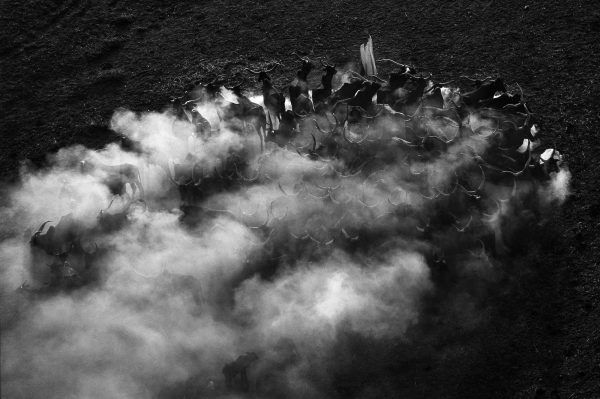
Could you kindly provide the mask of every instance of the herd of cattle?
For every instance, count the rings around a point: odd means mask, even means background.
[[[517,197],[521,203],[532,196],[531,189],[519,197],[519,185],[546,181],[561,165],[562,157],[556,149],[543,147],[540,131],[519,87],[519,93],[510,94],[502,79],[473,79],[463,76],[452,82],[439,82],[409,66],[388,59],[378,60],[392,66],[386,79],[379,77],[370,39],[361,49],[362,72],[346,71],[340,73],[335,66],[323,61],[320,87],[311,88],[309,75],[314,73],[315,63],[307,57],[299,57],[300,67],[294,80],[284,89],[277,87],[270,75],[279,64],[260,70],[247,69],[256,76],[262,88],[262,104],[245,95],[240,86],[226,87],[213,81],[171,101],[176,118],[192,123],[196,138],[207,139],[224,128],[250,138],[257,134],[262,156],[253,172],[247,150],[230,151],[217,165],[208,167],[198,155],[191,152],[184,158],[161,166],[172,190],[178,193],[183,220],[210,217],[219,212],[204,205],[213,194],[252,187],[272,178],[260,168],[276,147],[314,163],[319,178],[307,177],[290,188],[272,180],[284,199],[321,202],[335,209],[332,221],[319,215],[317,228],[308,219],[303,225],[286,214],[274,217],[272,205],[263,224],[250,226],[266,238],[256,244],[288,249],[270,251],[273,256],[295,256],[288,242],[272,242],[284,236],[305,246],[327,247],[332,244],[367,247],[381,238],[372,232],[380,219],[409,217],[415,220],[416,234],[438,247],[431,259],[438,262],[451,255],[455,241],[444,242],[434,231],[449,228],[456,236],[475,228],[476,220],[496,224],[506,202]],[[146,194],[139,168],[132,164],[108,165],[86,159],[78,162],[79,173],[95,175],[115,199],[119,197],[128,204],[116,211],[109,208],[98,213],[96,224],[84,224],[71,214],[64,215],[55,225],[46,220],[29,239],[31,249],[53,259],[50,265],[33,265],[45,270],[46,283],[42,288],[20,287],[27,292],[53,292],[81,287],[96,280],[99,272],[93,265],[110,251],[96,244],[103,235],[110,235],[128,224],[133,206],[146,207]],[[248,390],[249,384],[246,370],[257,357],[250,353],[227,365],[223,370],[227,386]],[[503,238],[497,226],[489,242],[479,234],[468,249],[502,250]],[[346,187],[359,180],[388,196],[378,201]],[[419,201],[429,204],[429,212],[412,211],[408,195],[416,195]],[[201,104],[211,104],[216,111],[216,121],[202,114]],[[355,215],[355,207],[367,209],[371,219]],[[435,173],[451,175],[443,180],[431,176]],[[272,234],[276,228],[287,231],[285,235]],[[388,170],[395,170],[398,176],[390,179]],[[401,189],[397,182],[406,183],[410,190]],[[431,168],[436,165],[446,166],[447,170]],[[229,212],[230,216],[242,221],[240,216]],[[335,78],[342,84],[334,88]]]
[[[419,189],[418,193],[424,200],[451,199],[454,215],[467,214],[468,201],[478,200],[488,191],[484,185],[517,187],[517,182],[523,179],[534,180],[546,176],[562,162],[561,155],[553,149],[542,148],[538,127],[522,93],[510,94],[502,79],[471,79],[465,76],[454,82],[439,82],[409,66],[388,59],[378,60],[392,65],[392,70],[386,80],[378,76],[370,39],[361,49],[362,72],[347,71],[340,73],[335,66],[322,61],[321,87],[310,89],[309,77],[316,65],[307,57],[300,57],[300,69],[286,90],[278,89],[269,75],[279,64],[263,70],[252,70],[262,87],[262,104],[250,100],[240,86],[225,88],[214,81],[193,91],[173,100],[172,107],[176,116],[191,123],[198,138],[208,138],[224,127],[242,134],[258,134],[261,149],[282,147],[319,165],[325,165],[329,180],[302,182],[304,194],[312,193],[305,186],[313,184],[312,197],[344,207],[351,199],[343,199],[341,184],[333,188],[331,180],[372,176],[392,163],[405,166],[401,180],[412,180]],[[101,211],[94,227],[84,226],[69,214],[43,232],[49,222],[44,222],[31,238],[30,245],[56,259],[50,266],[50,287],[69,287],[82,285],[94,274],[92,264],[106,249],[98,248],[93,238],[119,230],[127,223],[130,205],[117,212]],[[269,177],[261,173],[260,165],[254,172],[248,171],[249,162],[244,151],[231,152],[217,167],[207,168],[196,155],[190,152],[186,158],[164,166],[165,175],[178,193],[184,214],[203,209],[201,203],[212,194],[254,184]],[[84,160],[79,163],[80,172],[98,174],[112,195],[130,198],[130,204],[144,205],[145,194],[138,168],[132,164],[110,165]],[[357,241],[361,221],[344,226],[337,223],[337,234],[318,238],[306,228],[290,236],[325,246],[335,239]],[[443,186],[431,186],[426,167],[449,155],[462,166],[454,168],[451,181]],[[387,186],[388,198],[384,200],[386,208],[400,205],[397,188]],[[199,104],[211,104],[217,109],[218,123],[201,114]],[[451,223],[459,231],[467,230],[472,218],[453,217]],[[435,228],[435,220],[420,220],[419,231]],[[282,195],[288,197],[301,195],[300,190],[280,187]],[[378,208],[362,196],[354,201],[367,208]],[[473,138],[485,140],[487,149],[478,149],[471,142]],[[77,270],[69,266],[69,259],[77,258],[84,267]],[[268,220],[264,226],[268,238],[272,229]],[[343,83],[334,90],[334,77]],[[460,89],[464,84],[473,86],[464,93]],[[82,277],[82,270],[89,271],[89,277]],[[456,200],[459,195],[468,199]]]

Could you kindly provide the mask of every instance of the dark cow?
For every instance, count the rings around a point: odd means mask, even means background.
[[[74,246],[79,245],[79,241],[84,231],[83,225],[74,218],[72,214],[67,214],[61,218],[56,226],[50,226],[45,234],[42,232],[46,224],[50,223],[50,221],[45,221],[33,235],[30,240],[30,245],[41,249],[49,255],[54,256],[63,253],[68,253]]]
[[[222,108],[223,114],[220,116],[226,121],[236,118],[240,120],[244,125],[248,124],[252,126],[259,136],[260,141],[261,151],[264,149],[264,135],[266,132],[267,121],[265,112],[262,106],[251,101],[243,94],[241,86],[237,85],[232,88],[233,93],[236,97],[238,103],[229,103]]]
[[[273,116],[280,120],[285,112],[285,96],[277,89],[273,85],[269,76],[264,71],[259,74],[258,80],[262,81],[263,85],[262,89],[263,95],[263,101],[265,106],[269,112],[269,114],[271,121],[271,126],[273,123]]]
[[[108,212],[108,208],[100,211],[97,217],[98,229],[103,233],[108,233],[116,231],[124,227],[128,223],[129,219],[129,207],[127,206],[120,211],[112,213]]]
[[[174,97],[170,99],[173,114],[175,115],[177,119],[181,119],[186,120],[188,119],[187,112],[185,104],[187,100],[185,94],[184,96]]]
[[[521,94],[513,94],[503,93],[498,96],[494,96],[493,98],[481,101],[480,105],[483,107],[487,107],[497,109],[502,109],[508,105],[518,105],[521,101]]]
[[[402,99],[398,100],[393,106],[393,109],[402,111],[404,106],[410,106],[419,103],[422,99],[426,89],[431,83],[430,79],[431,75],[427,77],[421,77],[411,76],[409,80],[405,83],[404,88],[408,91],[408,95]]]
[[[172,173],[168,166],[165,167],[165,171],[167,176],[177,187],[180,197],[182,205],[193,205],[199,197],[200,191],[196,184],[194,173],[195,166],[199,161],[197,157],[192,154],[188,153],[182,163],[172,163]]]
[[[297,77],[292,83],[289,88],[289,94],[293,112],[299,115],[303,115],[313,111],[313,105],[309,97],[308,76],[313,68],[313,64],[306,58],[300,57],[302,64],[301,69],[297,73]]]
[[[498,78],[493,81],[480,84],[479,87],[472,91],[466,93],[462,95],[462,99],[465,105],[470,106],[478,106],[480,102],[492,99],[496,92],[506,92],[506,88],[502,79]]]
[[[378,91],[381,87],[381,84],[374,82],[368,81],[364,81],[359,89],[352,98],[345,102],[352,107],[359,107],[363,109],[369,111],[373,104],[373,98]]]
[[[388,83],[378,90],[377,95],[377,104],[383,104],[394,105],[395,101],[400,100],[396,94],[398,90],[404,86],[411,77],[410,73],[402,72],[392,72],[389,77]]]
[[[436,85],[430,90],[423,95],[422,100],[422,104],[425,106],[440,108],[443,108],[444,104],[444,100],[441,91],[441,87]]]
[[[37,248],[53,258],[53,262],[49,265],[50,273],[50,280],[45,288],[71,288],[81,286],[86,281],[93,279],[93,273],[90,269],[98,254],[97,248],[92,252],[89,248],[85,249],[83,242],[87,238],[93,237],[95,229],[76,219],[71,213],[63,216],[55,226],[50,226],[47,231],[43,233],[44,228],[49,221],[43,223],[30,239],[31,249]],[[34,275],[38,275],[37,280],[40,276],[38,267],[43,258],[38,258],[35,251],[32,251],[32,263]],[[68,262],[75,262],[78,266],[74,269]],[[85,273],[85,280],[80,276],[80,272]]]
[[[327,101],[332,94],[332,81],[337,71],[334,65],[327,64],[322,62],[324,74],[321,79],[321,82],[323,87],[318,89],[313,90],[312,94],[312,98],[316,113],[320,113],[325,112],[327,108],[326,105]]]
[[[355,92],[351,98],[338,101],[335,105],[332,111],[335,118],[342,127],[346,122],[353,123],[363,122],[367,114],[371,115],[375,113],[374,108],[373,98],[381,86],[379,83],[363,80],[360,85],[359,89]]]
[[[267,112],[267,120],[271,129],[276,129],[277,125],[276,121],[279,121],[285,111],[285,96],[274,86],[268,73],[274,70],[278,66],[281,64],[275,63],[276,64],[269,69],[261,70],[253,70],[247,67],[246,69],[251,72],[258,75],[258,82],[262,83],[263,104]]]
[[[267,118],[270,125],[271,129],[275,129],[276,124],[275,120],[280,121],[285,111],[285,97],[273,84],[270,77],[267,73],[274,69],[278,65],[276,65],[268,71],[254,71],[250,69],[249,70],[254,73],[258,73],[258,81],[262,83],[262,90],[264,107],[265,107],[268,113]]]
[[[359,79],[353,79],[349,82],[344,84],[337,90],[333,94],[330,98],[329,103],[330,105],[335,106],[338,102],[350,99],[354,97],[357,92],[363,85],[363,80]]]

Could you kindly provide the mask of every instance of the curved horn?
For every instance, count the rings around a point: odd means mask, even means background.
[[[144,210],[145,212],[148,208],[148,206],[145,200],[141,199],[137,199],[136,202],[141,202],[144,206]]]
[[[254,70],[250,68],[247,67],[243,69],[250,71],[251,73],[258,74],[264,71],[258,70]]]
[[[273,71],[276,67],[283,65],[279,62],[274,62],[274,64],[271,68],[263,70],[265,71],[263,72],[267,72],[266,73]]]
[[[265,240],[259,240],[253,241],[251,240],[253,245],[260,246],[266,245],[271,239],[274,233],[274,230],[276,229],[271,229]]]
[[[489,214],[484,212],[481,213],[484,218],[487,218],[483,220],[486,222],[490,222],[496,218],[500,213],[502,209],[502,205],[499,201],[494,199],[494,202],[496,206],[496,210],[493,212]]]
[[[51,222],[53,221],[49,220],[42,223],[42,224],[36,232],[37,233],[41,233],[44,228],[46,224]]]
[[[522,88],[519,83],[516,83],[516,84],[519,89],[521,96],[521,101],[525,100],[524,99],[524,94]]]
[[[287,193],[282,187],[280,182],[278,182],[278,186],[280,190],[284,195],[289,196],[297,196],[306,189],[306,187],[304,183],[302,183],[302,188],[296,192],[292,194]]]
[[[339,189],[341,186],[341,184],[338,184],[338,185],[334,187],[330,186],[322,186],[318,183],[315,183],[314,185],[319,188],[323,190],[330,191]]]
[[[255,177],[250,177],[248,178],[242,175],[239,170],[236,162],[235,167],[236,173],[238,176],[240,178],[245,181],[250,182],[256,181],[260,177],[260,173],[263,165],[261,164],[263,163],[259,163],[259,167],[257,168],[256,175]]]
[[[299,55],[295,50],[293,53],[292,51],[292,55],[295,55],[299,59],[304,62],[310,62],[310,58],[309,60],[308,56],[304,56],[304,57]]]
[[[271,215],[269,213],[267,208],[267,215],[265,222],[258,226],[247,226],[251,229],[260,229],[268,226],[269,223],[271,219]]]
[[[400,63],[394,60],[386,58],[382,58],[384,59],[378,59],[377,62],[389,62],[401,67],[408,69],[409,67],[408,65]]]
[[[341,231],[345,238],[352,241],[355,241],[359,239],[359,235],[357,233],[355,236],[351,236],[345,229],[346,228],[342,228]]]
[[[187,186],[193,183],[193,178],[190,178],[188,182],[184,183],[181,182],[174,179],[171,180],[177,185],[180,186]]]
[[[362,172],[362,170],[365,166],[365,165],[371,161],[371,159],[368,159],[360,165],[353,173],[351,170],[349,174],[344,174],[340,172],[338,172],[340,177],[345,178],[353,177],[356,176]]]
[[[460,75],[459,78],[469,80],[474,82],[477,81],[484,81],[491,80],[494,79],[490,76],[483,78],[470,77],[465,75]]]
[[[346,134],[346,129],[344,126],[344,128],[342,131],[343,138],[349,143],[355,145],[361,144],[362,143],[366,140],[368,136],[368,131],[362,139],[357,141],[353,141],[348,138]],[[347,125],[347,122],[346,123]]]
[[[143,277],[147,279],[155,279],[163,272],[159,272],[152,276],[151,275],[147,275],[136,270],[135,267],[132,267],[132,269],[134,272],[135,273],[142,277]]]
[[[322,133],[326,135],[328,135],[332,134],[335,130],[335,128],[329,132],[322,130],[318,124],[318,122],[314,119],[312,119],[315,124],[316,128]]]
[[[368,78],[362,75],[357,72],[350,70],[351,71],[347,71],[351,74],[362,79],[364,81],[369,81],[369,79],[366,79]]]
[[[452,84],[456,81],[454,80],[449,80],[451,81],[443,82],[438,82],[434,81],[434,87],[438,87],[445,86]]]
[[[377,80],[381,81],[379,82],[387,83],[387,80],[384,79],[379,77],[380,76],[374,75],[368,75],[369,77],[374,78]]]

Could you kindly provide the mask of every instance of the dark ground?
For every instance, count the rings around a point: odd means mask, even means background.
[[[442,80],[460,75],[501,76],[509,83],[519,82],[543,130],[566,155],[573,176],[571,197],[544,229],[549,232],[540,245],[510,266],[511,274],[500,282],[503,288],[491,290],[486,321],[473,330],[448,332],[447,342],[438,343],[439,354],[430,355],[431,348],[413,347],[406,355],[391,362],[385,375],[399,377],[394,384],[403,397],[453,398],[600,398],[600,304],[599,235],[600,197],[598,191],[600,100],[596,89],[600,83],[600,3],[594,0],[564,1],[445,1],[441,0],[393,2],[327,1],[170,1],[94,1],[88,0],[0,1],[1,32],[0,49],[2,79],[0,115],[0,173],[4,181],[15,181],[19,161],[29,157],[39,163],[46,151],[77,143],[98,148],[116,137],[105,127],[115,107],[125,107],[138,111],[163,109],[170,96],[181,94],[187,85],[221,75],[239,79],[251,79],[244,67],[255,67],[276,59],[287,66],[278,72],[278,83],[285,84],[297,66],[292,51],[328,57],[339,65],[358,58],[358,45],[372,34],[377,58],[386,57],[413,64],[432,72]],[[361,381],[372,377],[368,363],[357,366],[358,376],[339,377],[340,394],[351,396]]]

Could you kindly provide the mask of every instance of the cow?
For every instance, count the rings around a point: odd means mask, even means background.
[[[112,213],[108,213],[108,208],[100,211],[97,217],[97,222],[98,230],[102,233],[108,233],[116,231],[120,229],[126,225],[129,220],[129,207],[127,206],[120,211]]]
[[[54,256],[63,253],[67,253],[75,246],[79,244],[79,240],[84,232],[84,226],[74,218],[73,214],[69,213],[61,218],[56,226],[50,226],[46,232],[42,233],[44,227],[52,221],[45,221],[33,235],[30,240],[30,245],[41,249],[49,255]]]
[[[375,82],[367,81],[363,81],[360,88],[355,93],[353,97],[346,101],[346,104],[352,107],[359,107],[367,111],[370,110],[373,104],[373,98],[378,91],[381,87],[381,84]]]
[[[321,78],[321,82],[323,87],[318,89],[313,90],[312,95],[313,104],[317,113],[322,113],[326,111],[327,107],[327,101],[332,94],[332,82],[333,78],[337,72],[335,67],[336,66],[321,62],[324,68],[323,67],[324,74]]]
[[[41,271],[37,266],[48,257],[38,257],[34,249],[40,250],[53,259],[50,265],[50,278],[49,287],[57,288],[66,284],[64,288],[68,288],[83,285],[83,280],[79,273],[85,272],[87,281],[91,276],[90,269],[98,254],[98,246],[92,251],[83,242],[87,239],[93,237],[96,231],[94,227],[85,225],[82,221],[75,218],[72,213],[62,216],[56,225],[50,226],[44,234],[43,229],[50,221],[44,222],[30,239],[30,245],[32,249],[32,272],[37,275],[36,279],[42,278],[46,273],[42,271],[42,275],[37,274]],[[71,267],[70,262],[74,262],[75,266]]]
[[[353,78],[348,82],[344,83],[341,87],[336,90],[329,99],[329,105],[333,106],[337,105],[340,101],[344,101],[349,99],[353,97],[356,93],[362,86],[364,80],[360,79]]]
[[[240,85],[236,85],[231,89],[236,98],[237,103],[232,102],[223,106],[221,110],[220,118],[226,121],[236,118],[240,120],[244,125],[248,124],[252,126],[258,135],[260,140],[260,147],[262,152],[264,149],[264,135],[266,132],[267,120],[265,112],[262,106],[251,101],[243,93]]]
[[[195,203],[200,194],[200,191],[196,183],[201,183],[195,179],[194,172],[195,166],[199,161],[197,157],[190,153],[189,152],[182,163],[178,163],[170,161],[169,165],[163,166],[167,176],[177,187],[182,205],[191,205]]]
[[[103,184],[107,186],[111,195],[124,197],[127,193],[126,187],[128,183],[132,191],[132,197],[135,197],[137,191],[139,191],[141,199],[144,199],[144,190],[141,181],[141,176],[137,166],[127,163],[115,165],[108,165],[94,161],[84,160],[80,162],[81,172],[87,174],[98,173]]]
[[[444,99],[442,95],[441,88],[437,85],[434,86],[422,96],[422,105],[430,107],[443,108],[444,104]]]
[[[301,69],[297,71],[297,77],[288,88],[293,112],[299,115],[304,115],[310,113],[314,110],[312,101],[310,100],[309,93],[308,83],[307,79],[309,74],[313,68],[313,64],[306,58],[299,57],[302,62]]]
[[[422,100],[423,96],[426,92],[427,87],[431,85],[431,75],[426,77],[422,77],[412,76],[408,79],[403,88],[407,90],[408,94],[403,98],[395,102],[393,105],[394,110],[398,110],[403,111],[404,107],[413,105],[418,103]]]
[[[259,73],[258,80],[262,82],[263,102],[269,113],[269,120],[272,128],[274,124],[274,119],[281,120],[285,111],[285,96],[273,85],[271,80],[265,71]]]
[[[480,84],[476,89],[466,93],[462,95],[462,100],[465,105],[473,107],[480,105],[480,101],[481,102],[492,99],[497,92],[506,92],[506,86],[501,78],[498,78],[493,81]]]
[[[411,77],[410,73],[402,72],[394,72],[390,74],[387,84],[382,86],[377,93],[377,103],[380,104],[394,105],[394,104],[399,98],[397,94],[398,89],[402,88],[407,82]]]
[[[510,105],[514,106],[521,103],[521,94],[513,94],[503,93],[495,96],[493,98],[481,101],[480,106],[485,107],[496,109],[504,109],[505,106]]]
[[[285,110],[285,97],[282,92],[277,89],[273,84],[271,79],[268,73],[274,70],[280,64],[276,63],[272,68],[265,70],[253,70],[249,68],[245,68],[249,71],[258,75],[258,82],[262,83],[263,104],[267,112],[267,119],[270,129],[278,129],[278,122],[282,117]]]

